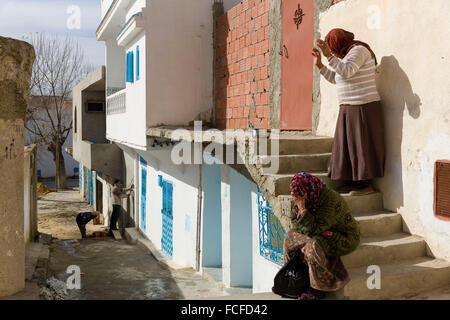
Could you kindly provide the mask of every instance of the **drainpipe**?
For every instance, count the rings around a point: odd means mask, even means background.
[[[202,186],[203,179],[202,174],[202,164],[200,164],[199,167],[200,172],[199,173],[199,185],[198,189],[197,220],[196,242],[196,272],[200,271],[200,261],[201,247],[200,249],[201,243],[201,234],[202,212],[202,208],[203,198],[202,191],[203,193]]]

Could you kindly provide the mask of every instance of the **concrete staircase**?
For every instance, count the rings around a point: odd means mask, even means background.
[[[358,249],[349,255],[342,257],[343,261],[349,272],[352,280],[344,289],[344,297],[351,299],[390,299],[403,298],[440,287],[450,283],[450,262],[429,257],[426,243],[422,238],[404,232],[402,219],[400,214],[383,210],[383,195],[379,192],[373,194],[364,196],[351,196],[347,194],[342,194],[356,219],[359,223],[362,235],[362,241]],[[290,181],[294,174],[303,171],[309,172],[319,177],[331,188],[336,188],[340,186],[340,182],[332,181],[327,177],[327,169],[331,154],[332,138],[313,136],[309,133],[282,133],[279,138],[279,169],[275,172],[267,173],[268,165],[263,163],[268,159],[274,161],[274,156],[260,156],[256,165],[246,164],[247,169],[284,227],[289,230],[292,205],[289,190]],[[378,265],[381,270],[381,289],[368,290],[367,281],[372,274],[366,273],[369,265]]]

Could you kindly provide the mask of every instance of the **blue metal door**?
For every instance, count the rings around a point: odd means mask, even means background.
[[[162,188],[162,197],[163,195],[162,204],[162,237],[161,242],[162,246],[162,250],[166,253],[171,257],[173,256],[173,184],[170,182],[163,179],[159,175],[159,184]]]
[[[84,197],[88,202],[89,200],[89,180],[88,169],[84,167],[83,170],[83,181]]]
[[[141,182],[140,180],[141,187],[141,218],[140,225],[142,230],[145,231],[146,229],[146,197],[147,191],[146,193],[147,185],[147,169],[146,171],[147,164],[145,160],[141,158],[140,160],[141,166]]]

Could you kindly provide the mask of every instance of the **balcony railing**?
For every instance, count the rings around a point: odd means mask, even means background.
[[[125,113],[126,111],[126,90],[124,89],[111,95],[107,97],[107,115],[109,115],[121,113]]]

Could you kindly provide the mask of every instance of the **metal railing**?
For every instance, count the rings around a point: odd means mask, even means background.
[[[124,89],[111,95],[107,97],[107,115],[122,113],[126,113],[126,90]]]

